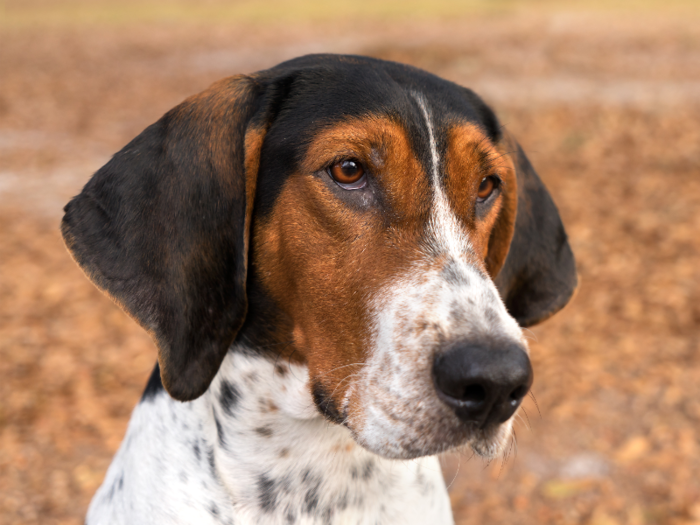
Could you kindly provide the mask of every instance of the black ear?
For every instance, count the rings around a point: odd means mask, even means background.
[[[577,276],[574,258],[558,211],[550,195],[519,145],[513,140],[513,158],[516,172],[518,192],[517,212],[514,233],[505,262],[495,282],[510,314],[524,327],[536,324],[546,319],[564,307],[571,298],[577,286]]]
[[[183,102],[141,133],[93,176],[80,194],[67,204],[61,228],[65,244],[87,275],[155,338],[164,388],[178,400],[192,400],[206,391],[245,317],[247,308],[246,289],[248,238],[257,173],[260,147],[267,127],[263,87],[250,77],[232,77]]]

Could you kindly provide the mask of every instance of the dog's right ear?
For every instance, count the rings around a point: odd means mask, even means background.
[[[61,229],[67,248],[91,280],[111,297],[153,336],[158,348],[158,358],[164,387],[177,400],[192,400],[206,391],[244,320],[247,311],[246,284],[249,233],[261,145],[280,93],[267,83],[260,83],[255,77],[241,76],[222,80],[200,94],[186,100],[140,134],[93,176],[81,193],[66,206]]]

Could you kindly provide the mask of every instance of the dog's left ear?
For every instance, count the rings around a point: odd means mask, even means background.
[[[206,391],[245,318],[247,309],[246,288],[249,233],[261,144],[269,123],[270,91],[249,76],[225,78],[197,96],[191,97],[151,125],[102,167],[66,207],[61,229],[66,245],[87,276],[150,333],[156,341],[163,385],[175,400],[192,400]]]
[[[489,247],[489,253],[508,253],[504,260],[491,274],[496,276],[494,280],[509,312],[523,327],[531,326],[545,320],[565,306],[572,297],[578,282],[574,257],[558,211],[550,195],[517,142],[506,133],[503,142],[511,157],[515,168],[517,191],[517,204],[513,192],[506,196],[503,208],[503,213],[494,229]],[[504,244],[513,232],[508,246]],[[517,207],[517,214],[512,213]]]

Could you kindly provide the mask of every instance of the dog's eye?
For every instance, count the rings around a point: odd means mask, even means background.
[[[483,202],[490,197],[493,192],[499,187],[500,183],[500,179],[494,175],[483,178],[479,186],[477,194],[477,202]]]
[[[364,179],[365,171],[363,167],[359,162],[352,160],[343,160],[332,165],[328,170],[329,174],[338,184],[347,189],[358,189],[364,186]]]

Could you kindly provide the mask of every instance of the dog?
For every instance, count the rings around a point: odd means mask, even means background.
[[[225,78],[171,110],[117,153],[66,206],[61,228],[67,248],[88,277],[152,335],[158,349],[158,363],[130,422],[126,436],[89,508],[87,524],[448,524],[454,522],[436,454],[465,445],[487,459],[501,454],[509,443],[514,415],[532,385],[533,373],[522,328],[544,320],[567,304],[577,284],[575,262],[557,208],[515,139],[503,128],[490,108],[472,91],[413,67],[359,56],[313,55],[294,59],[262,72]]]

